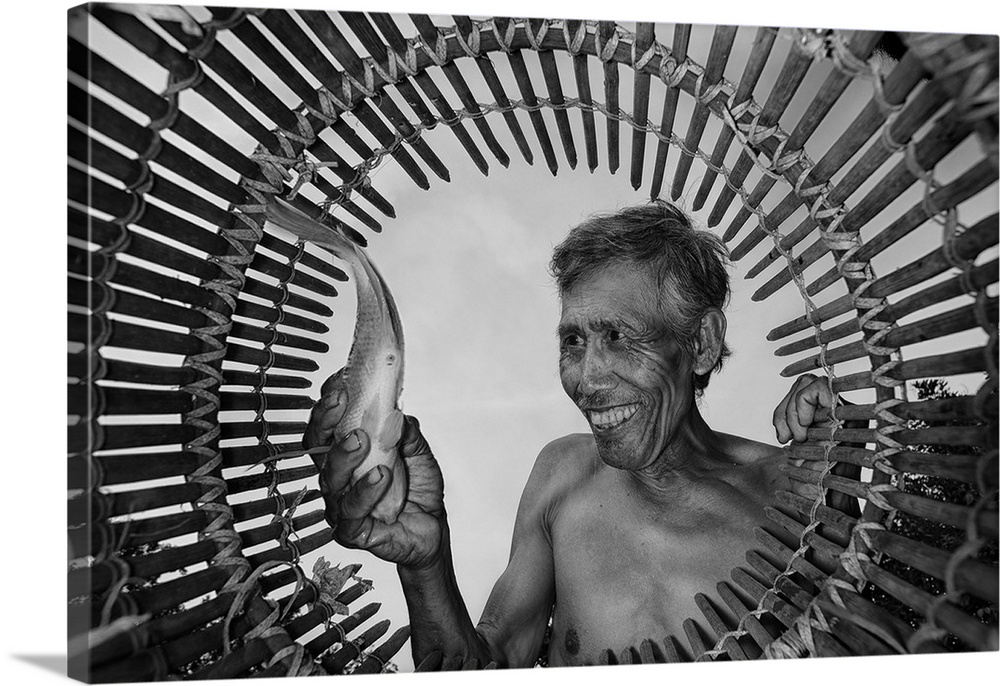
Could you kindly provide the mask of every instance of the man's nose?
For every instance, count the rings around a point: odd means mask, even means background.
[[[590,395],[597,391],[612,387],[612,377],[606,355],[599,345],[588,345],[583,356],[579,391],[584,395]]]

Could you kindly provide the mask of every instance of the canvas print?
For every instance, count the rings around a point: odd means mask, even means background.
[[[903,32],[888,26],[857,28],[678,24],[551,17],[451,16],[315,9],[92,3],[68,11],[69,170],[68,175],[68,596],[70,677],[90,682],[301,676],[997,651],[998,36]]]

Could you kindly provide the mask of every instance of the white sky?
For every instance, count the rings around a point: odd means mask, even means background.
[[[63,223],[61,209],[50,219],[51,185],[62,188],[64,60],[65,3],[35,2],[13,4],[7,18],[14,30],[4,42],[5,85],[10,93],[27,95],[4,110],[8,149],[3,173],[16,249],[10,252],[8,292],[20,297],[8,300],[8,321],[23,323],[6,337],[8,358],[22,360],[27,338],[38,357],[8,368],[9,408],[16,412],[8,426],[21,428],[35,450],[28,452],[16,443],[8,453],[11,488],[5,500],[9,557],[4,571],[5,588],[26,590],[7,595],[4,672],[18,683],[62,683],[60,657],[65,655],[63,534],[65,518],[60,439],[46,440],[59,413],[46,411],[54,400],[61,407],[63,325],[51,325],[50,314],[63,311],[65,281],[59,257],[51,275],[38,265],[38,255],[63,254],[62,231],[45,225]],[[602,168],[593,177],[581,170],[552,182],[540,164],[527,171],[498,121],[494,128],[514,160],[506,174],[495,163],[488,182],[489,197],[471,196],[489,204],[489,217],[503,217],[508,225],[525,229],[517,238],[533,260],[477,264],[476,278],[490,295],[489,309],[502,312],[517,300],[498,293],[504,288],[537,304],[512,322],[530,342],[503,342],[502,346],[539,350],[538,357],[523,355],[504,366],[467,359],[453,366],[467,372],[448,387],[464,393],[466,412],[508,412],[506,421],[491,420],[484,431],[497,445],[515,440],[523,449],[505,451],[489,496],[491,523],[482,525],[484,544],[476,546],[477,527],[470,527],[455,545],[459,577],[474,617],[481,606],[482,590],[492,582],[506,555],[513,504],[534,453],[549,438],[579,427],[573,408],[559,394],[554,365],[555,298],[544,273],[544,253],[582,214],[640,200],[628,187],[624,172],[610,178]],[[938,5],[917,5],[907,14],[893,14],[891,8],[850,0],[819,8],[815,3],[776,2],[761,6],[728,2],[671,7],[669,13],[634,0],[605,4],[548,0],[491,2],[383,0],[378,8],[391,11],[630,18],[717,23],[890,27],[911,29],[997,32],[997,12],[971,0],[955,0],[944,13]],[[449,426],[455,411],[429,400],[444,383],[430,357],[436,336],[464,337],[470,346],[495,349],[495,328],[477,323],[486,308],[440,310],[441,330],[423,334],[410,315],[412,279],[429,282],[428,269],[410,274],[394,261],[389,235],[416,254],[435,254],[431,240],[441,237],[440,216],[420,207],[421,191],[400,189],[390,197],[402,219],[386,223],[386,246],[374,245],[372,251],[400,301],[408,337],[408,374],[404,400],[406,411],[420,415],[445,470],[454,529],[460,508],[483,501],[459,488],[467,474],[496,463],[466,450],[467,443]],[[753,436],[774,403],[760,398],[753,378],[737,380],[738,367],[773,381],[770,350],[762,349],[759,335],[752,340],[731,339],[737,351],[728,370],[713,383],[705,402],[710,407],[730,396],[754,389],[746,431],[726,423],[744,411],[708,414],[715,426]],[[905,662],[865,659],[865,674],[904,676],[913,683],[938,683],[956,670],[997,669],[997,654],[909,659]],[[713,666],[713,675],[750,681],[804,678],[815,684],[859,675],[858,661],[825,661],[822,672],[803,662],[761,665]],[[586,186],[589,192],[544,214],[497,192],[544,176],[547,195],[561,185]],[[484,187],[469,163],[457,156],[444,158],[453,171],[453,184],[431,183],[435,203]],[[783,321],[787,313],[749,304],[739,293],[729,311],[732,330],[748,319]],[[521,672],[516,679],[599,678],[607,673],[595,668],[584,674]],[[485,234],[493,222],[452,222],[467,229],[454,240]],[[629,679],[662,679],[667,668],[630,668]],[[698,666],[674,666],[670,675],[704,677]],[[458,675],[408,676],[409,682],[458,680]],[[268,5],[320,8],[327,3],[280,1]],[[452,267],[469,281],[468,265],[460,261]],[[545,399],[545,421],[532,419],[541,410],[539,398]],[[511,679],[513,675],[483,674],[478,679]],[[381,186],[393,171],[386,167],[377,178]],[[39,475],[57,474],[55,487]],[[456,330],[448,325],[455,321],[473,323]],[[377,586],[379,596],[389,591],[385,581]],[[15,526],[30,513],[31,526]],[[349,2],[339,8],[370,9]],[[470,250],[482,251],[479,242],[469,241]],[[768,383],[767,393],[781,390]]]

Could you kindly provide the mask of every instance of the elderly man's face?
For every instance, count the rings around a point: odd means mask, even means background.
[[[663,310],[657,304],[655,279],[644,270],[622,264],[612,266],[574,285],[562,298],[562,315],[559,327],[560,347],[560,372],[563,388],[589,420],[602,461],[616,468],[636,470],[650,466],[668,445],[691,406],[694,396],[692,362],[680,344],[666,329]]]

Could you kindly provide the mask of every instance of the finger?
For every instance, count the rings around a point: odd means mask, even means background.
[[[351,476],[368,455],[370,447],[368,436],[364,431],[359,429],[350,433],[340,442],[331,447],[322,471],[320,481],[321,490],[337,499],[350,484]]]
[[[342,368],[330,376],[323,384],[321,388],[321,395],[326,396],[343,387],[345,380],[344,376],[345,372],[345,368]]]
[[[803,387],[806,386],[816,378],[810,374],[805,374],[796,379],[788,393],[781,400],[773,413],[772,422],[775,428],[777,440],[781,443],[789,441],[793,436],[788,419],[789,408],[794,404],[794,399]]]
[[[307,428],[303,438],[303,445],[307,448],[329,445],[334,435],[335,428],[343,418],[347,405],[346,392],[336,389],[333,393],[325,395],[313,406]]]
[[[404,418],[404,427],[400,443],[400,453],[405,459],[419,455],[431,454],[430,446],[421,432],[418,420],[414,417],[407,415]]]
[[[830,392],[825,378],[816,379],[798,393],[788,409],[788,424],[794,440],[800,442],[806,440],[808,428],[813,425],[818,407],[824,405],[829,406]]]
[[[351,521],[367,517],[376,504],[386,492],[392,481],[391,471],[384,465],[379,465],[369,471],[351,487],[344,494],[340,501],[339,512],[342,521]]]

